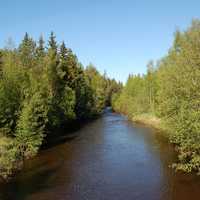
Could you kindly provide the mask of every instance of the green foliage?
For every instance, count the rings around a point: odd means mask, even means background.
[[[38,46],[36,48],[36,52],[35,53],[36,59],[39,65],[42,65],[40,66],[41,68],[43,63],[44,65],[43,60],[46,54],[45,49],[45,45],[44,47],[45,42],[46,41],[44,41],[42,36],[41,35],[38,42]]]
[[[64,117],[62,117],[64,118],[59,120],[64,120],[65,123],[68,120],[76,119],[74,118],[76,117],[74,112],[75,102],[75,95],[73,90],[67,86],[64,89],[62,97],[60,101],[59,105],[62,111]]]
[[[174,143],[178,144],[180,153],[179,158],[180,162],[176,167],[185,171],[189,171],[193,170],[200,171],[199,159],[200,151],[200,134],[199,132],[200,128],[199,124],[200,116],[200,112],[199,108],[200,102],[200,96],[199,92],[200,86],[200,70],[199,66],[200,60],[199,51],[200,45],[199,41],[200,35],[200,24],[198,21],[194,21],[189,29],[183,33],[177,32],[175,38],[174,44],[164,62],[161,64],[158,76],[160,80],[159,85],[160,89],[159,94],[159,99],[160,103],[159,108],[160,116],[166,120],[169,125],[170,123],[171,133],[170,140]]]
[[[33,39],[29,37],[28,33],[26,33],[24,37],[24,38],[19,46],[18,51],[19,51],[20,63],[22,67],[33,67],[35,63],[35,58],[36,44],[33,40]]]
[[[38,150],[42,143],[44,136],[45,125],[47,124],[48,120],[47,115],[48,111],[48,107],[46,101],[42,96],[43,95],[39,93],[35,93],[29,101],[25,102],[24,103],[19,120],[18,119],[16,134],[16,139],[18,142],[20,149],[20,154],[24,157],[30,157],[36,154]]]
[[[64,42],[59,46],[56,41],[54,33],[52,32],[49,39],[47,49],[42,36],[37,43],[26,33],[18,48],[8,48],[0,50],[0,136],[4,138],[0,142],[3,141],[0,147],[0,176],[6,177],[12,174],[18,168],[17,166],[25,159],[36,155],[45,139],[59,137],[59,133],[54,130],[68,126],[72,120],[78,121],[92,117],[97,114],[100,114],[106,105],[107,98],[108,105],[112,95],[118,87],[118,83],[103,76],[93,67],[94,74],[89,75],[87,70],[81,65],[72,50],[66,47]]]
[[[2,137],[0,137],[0,164],[1,162],[0,169],[0,175],[5,179],[6,179],[15,171],[13,170],[18,170],[21,166],[19,165],[21,165],[19,152],[17,146],[16,141],[10,138]]]
[[[17,119],[18,119],[18,114],[20,106],[20,93],[19,88],[12,80],[8,80],[4,79],[5,80],[0,80],[0,132],[4,134],[5,135],[12,135],[13,132],[15,128]]]
[[[140,76],[140,75],[133,76],[135,75],[130,75],[125,86],[122,91],[120,95],[113,100],[113,108],[117,111],[121,112],[127,115],[132,119],[135,116],[139,115],[143,113],[149,113],[153,112],[154,108],[154,104],[155,102],[154,97],[156,89],[156,85],[155,84],[152,80],[153,74],[154,76],[154,71],[152,71],[150,75],[150,71],[147,75]]]
[[[162,120],[168,128],[170,132],[169,136],[171,142],[176,144],[178,147],[179,157],[179,163],[175,164],[176,169],[188,172],[195,171],[200,172],[200,96],[200,56],[199,52],[200,48],[200,23],[198,20],[194,20],[191,26],[184,32],[176,32],[173,45],[166,56],[159,62],[156,67],[153,67],[152,63],[149,62],[147,74],[142,76],[130,76],[120,95],[113,100],[113,106],[115,110],[123,112],[131,117],[151,112],[150,113],[162,119]]]
[[[105,94],[106,98],[106,104],[107,106],[111,106],[113,104],[111,104],[113,96],[118,95],[121,91],[123,86],[122,83],[118,82],[117,83],[115,79],[110,79],[105,76],[107,75],[104,75],[104,79],[106,82]]]
[[[89,85],[91,86],[92,91],[92,95],[93,103],[92,101],[93,106],[92,111],[94,114],[98,114],[101,113],[102,109],[105,107],[106,103],[106,86],[106,82],[103,76],[100,75],[100,74],[92,64],[88,65],[85,72],[88,78]]]

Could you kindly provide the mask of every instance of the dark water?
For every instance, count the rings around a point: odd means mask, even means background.
[[[74,139],[45,150],[41,152],[39,156],[32,160],[26,162],[24,170],[9,184],[0,185],[0,199],[5,200],[136,200],[172,200],[184,200],[189,199],[193,200],[200,199],[200,177],[192,175],[175,174],[173,170],[168,167],[174,159],[174,153],[172,148],[162,136],[154,130],[141,125],[133,124],[120,115],[109,112],[102,117],[88,124],[78,131],[80,135]]]

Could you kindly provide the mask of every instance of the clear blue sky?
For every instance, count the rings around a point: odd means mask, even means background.
[[[124,82],[129,73],[144,73],[146,70],[146,63],[151,59],[158,59],[165,55],[173,40],[173,34],[177,28],[184,29],[189,25],[192,19],[200,17],[200,1],[186,0],[98,0],[4,0],[0,0],[1,5],[0,10],[1,29],[0,34],[0,47],[3,47],[8,37],[12,37],[17,45],[26,31],[32,36],[37,39],[41,33],[47,38],[52,29],[56,34],[58,41],[64,40],[68,46],[72,48],[77,55],[80,61],[86,66],[91,61],[102,73],[105,69],[108,75]]]

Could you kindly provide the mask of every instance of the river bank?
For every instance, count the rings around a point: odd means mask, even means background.
[[[155,115],[149,114],[142,114],[134,116],[131,119],[133,122],[142,123],[157,129],[163,130],[163,127],[161,119],[156,117]]]
[[[176,155],[172,146],[162,135],[157,133],[158,130],[137,123],[133,123],[123,116],[112,112],[107,112],[97,119],[86,124],[77,131],[78,136],[71,140],[67,140],[64,142],[43,150],[35,158],[25,161],[24,169],[8,183],[0,185],[0,200],[33,200],[38,199],[47,200],[59,200],[63,199],[80,200],[84,199],[107,200],[113,199],[122,200],[125,198],[128,200],[136,199],[145,200],[177,200],[198,199],[199,195],[200,179],[196,176],[189,174],[174,173],[174,171],[168,166],[175,161]]]
[[[69,123],[64,125],[57,130],[52,132],[50,137],[49,137],[44,140],[42,145],[39,151],[34,155],[30,157],[24,157],[21,154],[20,144],[18,142],[14,137],[10,137],[4,136],[1,133],[0,140],[0,182],[7,182],[11,180],[22,170],[23,170],[24,163],[28,160],[34,159],[34,157],[41,153],[43,150],[51,148],[59,144],[72,140],[77,137],[79,133],[78,130],[79,130],[87,124],[98,118],[100,116],[94,116],[93,118],[89,118],[84,120],[76,120],[72,121]]]
[[[177,172],[181,172],[185,173],[196,174],[198,177],[200,173],[199,168],[200,163],[199,161],[199,157],[198,153],[194,152],[191,147],[190,144],[191,141],[189,141],[187,147],[183,146],[179,141],[178,143],[175,137],[174,136],[174,132],[172,135],[172,131],[169,127],[169,124],[168,124],[161,119],[152,114],[148,113],[143,113],[145,114],[141,114],[133,116],[129,114],[130,115],[123,114],[132,122],[142,124],[146,126],[151,127],[157,130],[159,134],[166,138],[169,143],[172,144],[173,148],[177,155],[176,154],[177,159],[175,159],[175,162],[171,163],[170,166],[172,168]]]
[[[163,135],[167,135],[168,130],[166,126],[162,120],[163,119],[159,118],[153,114],[151,113],[146,113],[135,115],[130,115],[129,113],[129,115],[125,113],[122,113],[113,109],[113,112],[115,112],[119,114],[123,114],[125,116],[131,121],[135,123],[138,123],[143,124],[148,126],[159,130],[163,132],[163,133],[165,132],[166,134]]]

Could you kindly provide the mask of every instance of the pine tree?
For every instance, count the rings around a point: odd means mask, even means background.
[[[33,42],[33,39],[29,37],[28,33],[26,33],[24,37],[24,38],[19,46],[18,50],[19,52],[21,63],[22,67],[28,68],[32,68],[34,66],[35,62],[35,58],[36,44],[34,40]]]
[[[58,103],[60,108],[61,108],[60,112],[63,112],[60,114],[64,116],[62,118],[61,120],[63,123],[70,120],[75,118],[74,108],[75,106],[75,91],[74,91],[68,86],[67,81],[68,67],[67,62],[67,58],[68,50],[66,47],[64,42],[61,43],[59,54],[59,64],[57,69],[58,77],[58,83],[57,81],[58,89],[58,96],[60,100]]]
[[[50,92],[50,96],[55,97],[58,93],[58,86],[57,84],[59,80],[58,72],[59,58],[58,60],[57,49],[57,43],[55,39],[56,39],[53,32],[52,31],[49,40],[48,46],[49,46],[48,50],[47,61],[47,71],[49,84]]]
[[[67,77],[69,72],[68,71],[68,66],[67,59],[68,49],[66,47],[64,42],[63,41],[60,47],[59,56],[59,60],[58,71],[57,69],[60,81],[61,89],[63,89],[67,83]]]
[[[44,58],[45,54],[45,45],[44,47],[45,43],[45,42],[42,36],[40,36],[38,43],[38,45],[36,49],[36,55],[37,61],[39,58],[39,60]]]
[[[57,50],[58,46],[57,47],[56,37],[53,32],[51,32],[50,37],[48,42],[49,48],[50,49],[53,51],[54,51],[55,54],[57,54]]]
[[[66,61],[68,53],[68,48],[67,50],[65,43],[64,42],[64,40],[60,46],[60,58],[62,61]]]
[[[68,49],[68,51],[66,61],[67,71],[67,75],[66,80],[67,78],[67,84],[70,88],[75,89],[77,85],[78,77],[78,62],[77,58],[73,53],[71,49]]]

